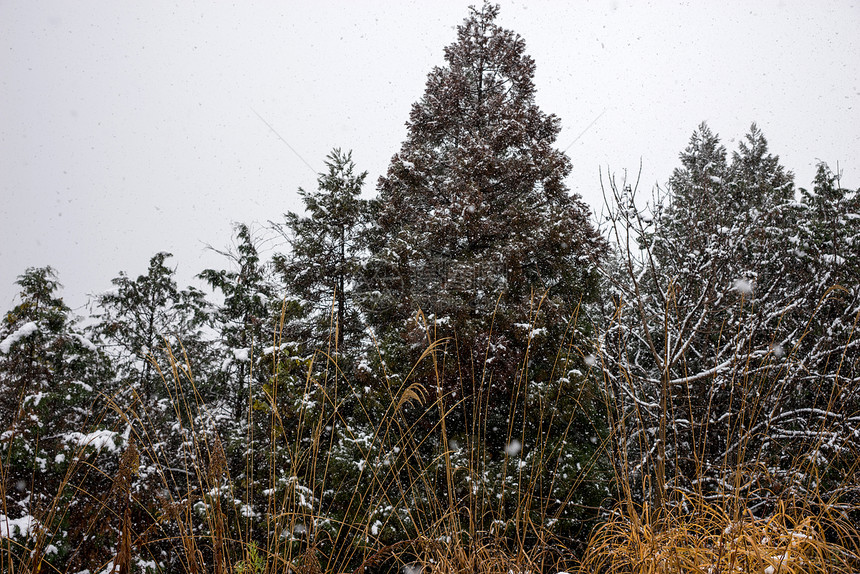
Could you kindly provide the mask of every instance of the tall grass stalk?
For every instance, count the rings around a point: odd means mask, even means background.
[[[86,505],[91,511],[69,559],[95,573],[159,570],[158,563],[169,561],[188,574],[370,572],[507,574],[525,572],[723,573],[855,572],[860,566],[860,532],[851,517],[857,517],[858,457],[842,475],[846,480],[828,496],[817,496],[818,477],[808,451],[798,452],[781,477],[798,472],[807,477],[803,491],[778,491],[776,475],[768,492],[767,471],[757,472],[755,485],[745,484],[752,471],[765,469],[761,439],[770,429],[762,397],[749,400],[728,427],[733,434],[746,421],[766,421],[761,430],[755,427],[724,456],[716,489],[708,481],[701,443],[690,445],[691,460],[674,451],[675,459],[660,462],[691,470],[694,488],[674,487],[658,467],[637,466],[635,456],[656,451],[647,431],[652,423],[622,391],[619,380],[632,389],[646,383],[629,371],[612,372],[612,364],[594,364],[588,376],[572,383],[565,378],[576,358],[592,354],[569,331],[557,355],[550,386],[532,389],[528,351],[513,384],[506,430],[488,429],[490,370],[450,363],[457,355],[457,338],[439,338],[433,325],[425,321],[426,347],[407,377],[378,373],[384,400],[370,399],[342,370],[334,335],[329,348],[299,362],[282,351],[282,332],[275,333],[271,383],[260,390],[249,386],[243,468],[229,465],[237,445],[225,445],[207,401],[193,378],[193,359],[167,345],[161,360],[152,359],[169,398],[172,434],[180,440],[168,450],[155,412],[132,392],[129,404],[106,396],[106,410],[93,421],[94,429],[113,412],[116,433],[126,433],[122,454],[111,473],[103,469],[104,454],[80,444],[52,505],[28,510],[38,524],[27,534],[0,538],[0,563],[8,573],[72,572],[71,566],[51,562],[45,554],[57,532],[52,531],[73,504]],[[603,396],[609,435],[600,436],[598,421],[592,420],[599,446],[579,474],[562,486],[561,467],[565,446],[585,438],[574,433],[572,414],[595,417],[583,404],[595,391]],[[604,485],[605,503],[587,548],[580,552],[560,530],[579,491],[600,475],[603,466],[611,468]],[[764,385],[769,393],[785,393],[784,363],[763,369],[748,363],[736,372],[734,391],[749,396]],[[681,431],[667,399],[658,436],[664,442]],[[465,408],[473,425],[456,442],[446,422]],[[527,421],[535,421],[556,439],[529,444]],[[344,460],[336,455],[345,443],[356,450],[355,473],[343,473]],[[8,452],[0,472],[0,498],[6,503]],[[491,436],[501,432],[510,450],[493,452]],[[458,372],[459,389],[445,392],[442,378]],[[818,442],[806,443],[807,449],[818,449],[830,430],[823,419]],[[106,541],[108,553],[91,549],[93,538]],[[261,459],[267,476],[254,476]],[[253,514],[264,499],[263,517]],[[656,481],[660,496],[650,499]]]

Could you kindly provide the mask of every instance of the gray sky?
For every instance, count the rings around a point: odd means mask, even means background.
[[[427,72],[443,62],[443,48],[455,40],[455,28],[466,16],[468,2],[265,2],[237,4],[184,2],[37,2],[0,0],[0,313],[10,308],[16,289],[12,282],[29,266],[55,266],[68,304],[77,307],[87,302],[86,294],[105,290],[121,269],[136,277],[156,251],[171,251],[183,285],[202,269],[225,263],[204,246],[226,247],[230,242],[232,221],[263,224],[301,206],[296,189],[315,187],[316,176],[256,115],[262,116],[317,171],[333,146],[351,150],[359,169],[369,170],[367,196],[403,140],[410,106],[422,95]],[[599,168],[635,174],[642,159],[642,189],[667,181],[694,128],[705,119],[731,151],[755,120],[799,185],[809,187],[818,159],[844,170],[843,185],[858,187],[860,169],[860,5],[855,1],[565,2],[502,0],[499,23],[520,33],[537,65],[538,105],[563,120],[558,148],[567,149],[575,168],[567,184],[598,210],[600,206]]]

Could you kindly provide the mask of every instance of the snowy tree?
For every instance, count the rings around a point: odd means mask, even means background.
[[[631,418],[616,421],[617,461],[627,460],[626,471],[633,474],[643,494],[662,502],[667,488],[708,493],[743,492],[752,500],[772,496],[776,490],[798,492],[818,486],[802,482],[803,473],[794,472],[800,453],[807,453],[817,467],[821,444],[815,445],[820,429],[830,429],[850,411],[824,397],[833,396],[821,370],[812,377],[808,365],[811,354],[801,346],[811,327],[817,324],[815,296],[806,295],[825,259],[814,257],[813,271],[805,276],[797,247],[811,243],[797,234],[815,227],[813,212],[794,201],[793,178],[768,151],[766,139],[754,125],[728,165],[718,138],[703,124],[693,135],[670,182],[668,200],[659,194],[649,206],[637,206],[636,191],[609,180],[608,225],[616,246],[613,266],[606,267],[607,289],[613,296],[601,334],[601,366],[617,407]],[[852,449],[851,424],[837,432],[842,442],[828,453],[843,459]],[[811,337],[831,353],[848,358],[846,342]],[[837,321],[852,322],[850,306],[839,309]]]
[[[277,331],[275,317],[279,315],[280,302],[268,268],[260,259],[257,246],[248,225],[238,224],[235,229],[236,241],[235,250],[220,252],[232,262],[232,269],[206,269],[198,276],[223,295],[223,303],[217,306],[214,314],[215,326],[220,338],[220,352],[224,355],[215,385],[221,390],[221,398],[231,401],[230,410],[236,420],[242,420],[247,408],[247,389],[251,384],[259,388],[265,384],[272,372],[271,365],[264,364],[267,358],[271,362],[271,353],[267,354],[263,352],[274,347]]]
[[[391,161],[386,177],[379,178],[375,228],[362,299],[370,322],[381,336],[400,333],[414,324],[411,341],[419,347],[427,342],[423,327],[414,320],[419,309],[439,337],[457,333],[463,365],[476,363],[478,380],[488,348],[497,369],[509,369],[497,378],[512,381],[535,322],[534,328],[563,328],[577,302],[594,297],[593,261],[602,252],[602,243],[590,222],[587,206],[563,183],[571,168],[568,157],[553,147],[561,126],[558,117],[543,113],[535,103],[534,62],[526,53],[523,38],[495,23],[499,7],[488,4],[474,10],[457,31],[457,41],[445,49],[446,65],[430,72],[424,96],[411,108],[407,138]]]
[[[796,284],[795,304],[799,310],[789,323],[793,336],[787,341],[797,348],[796,354],[799,359],[797,393],[822,402],[823,396],[832,397],[841,409],[860,408],[860,399],[855,390],[860,382],[860,340],[857,336],[857,321],[860,316],[860,229],[860,191],[841,187],[838,174],[834,174],[826,164],[820,163],[810,192],[801,188],[801,200],[795,220],[798,225],[786,242],[793,264],[790,275]],[[819,405],[825,413],[835,407],[825,402]]]
[[[279,389],[278,383],[287,376],[278,377],[288,357],[292,357],[294,343],[284,338],[280,317],[287,321],[299,311],[293,302],[280,299],[270,265],[261,261],[257,241],[248,225],[238,224],[235,228],[234,247],[220,252],[230,261],[230,269],[206,269],[198,276],[223,295],[223,302],[215,306],[214,326],[218,335],[215,351],[220,360],[220,367],[213,377],[213,382],[218,391],[211,402],[199,412],[196,428],[201,429],[209,449],[222,449],[225,475],[230,478],[232,488],[223,488],[219,495],[224,507],[245,509],[246,518],[262,515],[268,499],[264,492],[277,472],[285,473],[290,469],[286,446],[276,424],[278,414],[271,403],[274,393],[294,394],[295,388]]]
[[[589,400],[564,402],[557,379],[566,378],[565,395],[597,396],[585,390],[581,355],[573,356],[562,372],[555,360],[573,339],[582,344],[584,328],[574,319],[579,306],[597,299],[595,265],[605,246],[590,220],[588,207],[564,183],[572,168],[568,157],[554,146],[561,127],[559,117],[545,113],[535,104],[534,63],[519,35],[498,25],[499,6],[488,4],[473,9],[457,30],[457,41],[445,49],[445,64],[430,71],[423,96],[413,105],[407,125],[407,137],[378,184],[373,210],[376,224],[369,236],[369,255],[360,292],[363,310],[380,343],[388,384],[397,390],[429,344],[445,341],[412,371],[412,380],[423,384],[443,430],[460,442],[494,453],[486,472],[495,478],[507,459],[503,448],[512,437],[525,444],[562,439],[538,419],[549,414],[533,405],[558,405],[560,418],[578,423],[597,440],[600,424]],[[576,455],[583,466],[598,447],[588,441]],[[422,449],[440,448],[441,435],[420,442]]]
[[[795,254],[805,262],[811,276],[815,276],[821,285],[839,284],[847,288],[853,287],[860,272],[856,248],[860,241],[860,190],[854,191],[841,187],[838,175],[833,173],[827,164],[819,163],[811,192],[801,188],[801,203],[804,214],[798,218],[802,223],[798,228],[799,233],[790,240],[797,250]]]
[[[671,194],[665,217],[666,231],[674,237],[688,241],[693,255],[701,254],[706,242],[717,236],[719,227],[728,224],[732,218],[727,189],[728,183],[728,167],[725,147],[720,143],[719,136],[713,133],[707,124],[702,123],[692,135],[688,146],[680,155],[681,167],[675,169],[670,180]],[[676,245],[667,248],[675,250]]]
[[[28,268],[18,279],[20,302],[4,316],[0,329],[0,455],[2,462],[0,492],[5,493],[0,519],[5,530],[10,521],[29,522],[34,534],[40,524],[43,537],[42,548],[50,542],[58,551],[46,559],[55,564],[67,559],[70,549],[69,522],[83,519],[80,501],[70,504],[71,489],[62,489],[70,468],[97,437],[116,436],[108,430],[88,432],[104,405],[100,397],[111,392],[111,368],[108,360],[78,326],[78,320],[57,293],[60,286],[53,268]],[[66,505],[62,514],[51,513],[52,508]],[[103,481],[94,476],[90,485],[95,487]],[[72,538],[81,533],[71,532]]]
[[[210,320],[210,309],[202,291],[192,287],[179,289],[175,280],[175,270],[165,265],[170,253],[159,252],[150,259],[146,273],[132,279],[123,271],[112,281],[114,288],[97,296],[92,332],[115,364],[118,389],[113,401],[121,411],[129,433],[138,440],[142,455],[141,470],[132,488],[144,490],[151,503],[155,487],[173,490],[185,477],[180,472],[178,480],[160,469],[177,468],[172,462],[185,455],[183,444],[190,440],[191,425],[199,404],[212,398],[210,385],[212,368],[211,346],[204,331]],[[144,513],[136,518],[142,526],[148,519]],[[194,460],[184,459],[191,465]]]
[[[209,358],[203,330],[209,319],[208,305],[202,292],[194,287],[179,290],[174,278],[175,271],[164,264],[171,254],[161,251],[151,258],[146,273],[133,280],[123,271],[113,281],[113,289],[97,296],[97,312],[93,315],[99,322],[93,329],[114,361],[119,377],[125,384],[126,394],[139,394],[144,404],[151,405],[154,400],[165,398],[162,376],[155,364],[160,360],[164,366],[165,355],[161,352],[169,346],[183,362],[183,348],[200,381],[205,381],[209,368]]]
[[[407,139],[378,184],[378,234],[372,246],[366,302],[371,321],[378,326],[400,324],[420,310],[439,321],[452,321],[459,330],[477,322],[486,328],[496,308],[498,294],[504,294],[495,320],[508,328],[514,322],[528,322],[529,310],[546,291],[549,295],[548,307],[592,296],[590,261],[601,251],[601,243],[590,222],[588,209],[579,197],[570,193],[563,181],[571,169],[569,158],[553,147],[561,126],[558,117],[543,113],[535,103],[534,62],[526,53],[523,38],[495,23],[499,8],[486,3],[481,10],[474,9],[457,31],[457,42],[445,48],[446,65],[430,72],[424,96],[411,108]]]
[[[359,197],[367,172],[357,173],[350,152],[345,153],[335,148],[326,158],[327,172],[319,174],[317,191],[298,190],[308,215],[303,217],[293,212],[285,214],[285,223],[278,227],[290,243],[291,251],[286,255],[277,255],[274,259],[275,266],[287,288],[305,308],[308,319],[307,328],[302,331],[311,349],[343,348],[345,342],[354,347],[362,331],[362,324],[354,298],[354,284],[361,268],[361,234],[366,220],[367,202]],[[334,333],[338,334],[333,341],[329,335]]]

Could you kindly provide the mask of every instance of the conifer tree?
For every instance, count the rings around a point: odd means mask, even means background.
[[[298,313],[295,304],[279,297],[270,265],[260,260],[257,241],[251,229],[246,224],[236,224],[233,248],[218,252],[230,261],[229,269],[206,269],[198,275],[223,295],[223,302],[215,306],[213,316],[215,329],[218,334],[215,350],[220,366],[212,377],[216,391],[205,411],[200,413],[196,426],[218,434],[217,442],[223,447],[225,468],[233,480],[232,487],[221,493],[221,503],[227,507],[245,508],[249,515],[263,516],[271,495],[267,490],[275,473],[295,473],[286,454],[291,443],[285,439],[284,430],[293,428],[279,417],[290,418],[283,404],[273,405],[277,397],[295,398],[303,395],[287,384],[293,380],[283,373],[294,352],[294,341],[282,337],[281,316],[287,322]]]
[[[470,448],[485,448],[495,455],[486,476],[497,476],[506,457],[505,444],[514,436],[525,446],[557,444],[565,460],[579,462],[583,468],[599,468],[586,462],[595,453],[602,425],[590,400],[598,395],[584,390],[582,355],[553,363],[572,338],[582,342],[582,326],[571,321],[579,305],[596,299],[596,265],[605,245],[590,221],[588,207],[564,183],[572,168],[568,157],[554,146],[561,127],[559,118],[540,109],[535,102],[535,61],[526,54],[524,39],[496,23],[499,6],[486,4],[471,11],[457,30],[457,41],[445,49],[445,64],[430,71],[423,96],[412,106],[405,140],[380,179],[372,209],[376,225],[368,236],[369,255],[360,292],[363,309],[380,343],[389,384],[397,386],[431,341],[447,341],[433,357],[419,364],[412,374],[435,399],[449,434]],[[527,409],[526,404],[554,404],[570,428],[550,428],[538,409]],[[563,437],[569,431],[593,438],[575,453]],[[587,488],[576,493],[583,506],[600,504]],[[434,436],[421,443],[423,448],[436,448],[442,438]],[[568,396],[584,397],[580,403],[564,402]]]
[[[126,429],[149,447],[141,450],[141,471],[135,487],[150,491],[159,481],[157,469],[171,467],[169,462],[182,451],[182,446],[189,438],[191,422],[197,414],[197,405],[211,400],[213,395],[210,387],[212,368],[211,344],[204,335],[203,330],[209,319],[209,309],[202,292],[192,287],[179,290],[174,277],[176,271],[164,264],[171,254],[162,251],[151,258],[146,273],[133,279],[123,271],[112,281],[115,288],[97,297],[97,322],[91,329],[115,365],[118,391],[114,399],[119,408],[124,410],[125,421],[132,425]]]
[[[819,163],[811,191],[801,188],[801,201],[807,215],[803,218],[804,223],[799,229],[799,234],[790,241],[799,248],[797,253],[811,269],[814,264],[820,267],[814,273],[820,285],[840,284],[848,288],[857,282],[852,280],[860,275],[860,257],[856,248],[860,243],[860,190],[849,190],[841,186],[838,174],[834,174],[826,163]]]
[[[755,295],[770,293],[769,297],[755,298],[759,306],[768,301],[775,303],[786,295],[786,270],[791,268],[790,262],[773,246],[783,244],[794,228],[793,175],[779,164],[779,157],[769,153],[767,140],[754,123],[728,163],[725,148],[706,124],[702,123],[692,136],[688,147],[680,156],[682,167],[675,170],[670,181],[669,205],[660,216],[660,231],[654,238],[654,252],[661,277],[672,280],[673,304],[682,309],[696,307],[708,309],[707,316],[699,326],[702,334],[717,332],[715,326],[724,323],[735,307],[726,297],[742,293],[748,301]],[[666,285],[662,285],[654,294],[664,309]],[[740,319],[734,316],[729,324],[736,325]],[[702,341],[715,342],[705,334]]]
[[[797,335],[785,342],[785,346],[799,343],[802,349],[804,379],[808,381],[840,379],[849,386],[860,377],[860,337],[857,337],[854,321],[860,311],[860,253],[857,248],[860,243],[860,191],[841,187],[838,174],[834,174],[826,163],[819,163],[812,190],[802,189],[796,228],[785,243],[792,263],[790,278],[798,287],[795,293],[796,305],[800,311],[795,313],[791,325]],[[805,334],[801,342],[800,334]]]
[[[772,210],[794,199],[793,174],[780,165],[779,157],[770,153],[767,140],[758,126],[754,122],[748,132],[738,146],[738,150],[733,153],[731,167],[731,196],[738,211],[750,211],[754,209],[760,212]]]
[[[359,197],[367,172],[357,173],[351,152],[344,153],[339,149],[335,149],[326,157],[327,172],[319,174],[317,191],[298,190],[308,215],[304,217],[292,212],[285,214],[285,222],[279,229],[289,242],[291,249],[289,255],[275,255],[274,264],[288,290],[302,305],[308,318],[301,332],[311,350],[331,348],[342,349],[345,341],[353,345],[363,329],[358,309],[354,302],[354,285],[361,268],[361,236],[367,212],[367,203]],[[332,333],[338,334],[334,340],[329,337]]]
[[[224,296],[223,303],[216,308],[214,315],[217,330],[220,336],[220,346],[224,356],[221,362],[219,372],[215,377],[222,380],[215,385],[232,403],[230,407],[236,420],[242,419],[246,408],[246,389],[252,384],[261,387],[271,373],[271,368],[265,368],[265,350],[272,347],[277,327],[273,319],[277,312],[272,307],[278,304],[274,285],[269,275],[270,271],[260,260],[257,247],[248,226],[242,223],[235,226],[236,250],[221,252],[233,262],[233,269],[206,269],[198,275]]]
[[[202,292],[192,287],[179,290],[174,278],[175,270],[168,267],[164,262],[173,255],[160,251],[151,258],[146,273],[133,280],[123,271],[112,282],[115,288],[97,297],[98,312],[94,315],[100,322],[92,329],[102,341],[107,352],[112,356],[120,378],[125,384],[127,390],[137,392],[146,404],[164,397],[162,378],[152,360],[164,361],[163,351],[169,345],[177,357],[183,360],[183,348],[195,369],[194,375],[201,382],[205,381],[209,368],[208,350],[202,330],[208,319],[208,305]]]
[[[560,119],[539,109],[535,102],[534,60],[526,54],[522,37],[496,24],[499,7],[486,3],[480,10],[472,8],[469,16],[457,30],[457,41],[445,49],[446,64],[430,72],[423,97],[413,105],[407,126],[408,134],[399,153],[392,158],[387,175],[379,179],[376,209],[377,232],[372,239],[363,298],[370,322],[380,330],[401,329],[419,310],[439,324],[448,323],[463,337],[478,339],[494,321],[496,333],[512,333],[514,323],[527,323],[543,293],[549,294],[542,308],[565,319],[574,302],[594,296],[593,261],[604,249],[580,197],[570,192],[564,182],[572,167],[566,155],[553,147],[560,129]]]
[[[701,255],[708,242],[718,236],[717,229],[729,224],[732,215],[726,190],[728,183],[728,167],[725,147],[720,142],[719,136],[713,133],[704,121],[693,133],[687,147],[680,155],[681,166],[675,169],[669,182],[671,194],[664,219],[665,228],[670,237],[686,244],[688,249],[681,249],[679,245],[673,244],[666,247],[671,253],[666,253],[664,258],[669,260],[676,254],[690,253],[695,256]]]
[[[85,335],[77,325],[78,320],[57,292],[60,286],[53,268],[28,268],[18,279],[20,302],[4,316],[0,328],[0,448],[2,491],[6,496],[0,511],[4,525],[23,516],[32,516],[31,525],[35,529],[40,522],[57,551],[46,559],[54,565],[61,564],[83,533],[75,532],[68,524],[83,519],[80,506],[65,508],[63,513],[54,515],[52,524],[43,524],[52,517],[49,511],[54,505],[63,505],[73,489],[61,489],[67,472],[95,436],[88,433],[103,405],[100,395],[111,395],[111,369],[109,361]],[[95,488],[100,481],[96,476],[90,483]],[[102,437],[115,436],[109,430]]]
[[[769,294],[770,301],[779,305],[778,299],[784,299],[790,288],[788,277],[792,267],[791,261],[776,246],[785,244],[790,236],[796,233],[794,175],[779,164],[779,157],[770,153],[766,139],[754,122],[749,131],[733,154],[730,169],[730,181],[729,194],[733,202],[734,212],[733,227],[736,231],[737,259],[734,271],[738,280],[746,281],[754,287],[757,295]],[[767,297],[758,299],[764,303]]]
[[[718,490],[725,485],[726,472],[748,472],[744,488],[752,489],[763,480],[776,480],[799,492],[816,485],[804,484],[788,469],[797,452],[820,451],[819,430],[851,410],[845,394],[857,375],[849,331],[858,311],[856,290],[848,289],[826,305],[818,306],[836,276],[848,278],[841,265],[852,258],[831,259],[814,251],[829,242],[817,232],[830,213],[840,213],[829,227],[844,233],[838,242],[850,244],[851,193],[835,193],[825,168],[819,169],[814,193],[803,192],[804,203],[794,201],[793,175],[782,167],[755,123],[729,162],[718,137],[703,123],[694,133],[670,181],[669,200],[639,211],[632,192],[613,186],[609,222],[618,241],[619,263],[610,277],[617,297],[602,335],[605,376],[612,381],[616,400],[644,417],[637,440],[620,445],[636,461],[631,470],[648,495],[662,501],[667,486],[683,491],[693,488]],[[830,449],[826,456],[842,457],[856,445]],[[827,196],[837,204],[825,208],[818,198]],[[847,446],[853,441],[843,429],[838,434]],[[750,499],[769,494],[749,491]],[[625,433],[616,428],[623,444]]]
[[[113,398],[122,415],[123,434],[135,440],[140,453],[138,470],[128,484],[135,500],[130,517],[132,528],[142,532],[155,525],[157,511],[165,498],[181,497],[188,484],[189,477],[184,469],[203,465],[201,450],[188,447],[195,444],[193,433],[198,428],[200,404],[210,404],[216,395],[212,386],[212,346],[205,329],[209,326],[211,311],[202,291],[193,287],[181,289],[177,286],[174,269],[165,264],[172,254],[159,251],[150,260],[146,272],[134,278],[122,271],[113,281],[113,289],[97,296],[94,317],[97,321],[91,331],[115,364],[118,390]],[[179,535],[173,523],[169,521],[161,525],[166,535],[166,542],[154,544],[166,551],[170,546],[168,538]]]

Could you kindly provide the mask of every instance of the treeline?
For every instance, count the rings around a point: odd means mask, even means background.
[[[3,501],[0,530],[8,562],[46,564],[67,572],[110,568],[125,551],[137,568],[176,571],[229,562],[213,541],[232,523],[234,543],[279,550],[287,561],[310,548],[334,564],[358,566],[375,548],[426,535],[444,521],[450,537],[516,536],[520,544],[537,544],[547,531],[569,549],[577,549],[617,500],[683,505],[684,495],[743,497],[752,513],[763,513],[789,498],[855,512],[860,499],[860,346],[856,331],[860,308],[860,191],[843,188],[839,175],[821,163],[811,189],[798,189],[755,124],[731,157],[707,125],[698,126],[667,185],[643,202],[635,189],[610,177],[604,183],[605,208],[597,220],[565,183],[571,161],[554,147],[561,120],[535,106],[534,65],[520,36],[495,24],[498,8],[487,4],[467,17],[408,118],[406,139],[369,201],[360,197],[367,176],[339,149],[329,155],[315,191],[300,190],[306,213],[289,213],[268,232],[285,238],[290,250],[260,259],[261,234],[239,224],[221,269],[205,269],[197,276],[208,290],[177,286],[169,253],[157,253],[138,278],[119,273],[110,291],[96,296],[90,317],[77,317],[62,301],[58,279],[50,267],[28,269],[19,277],[20,299],[0,324],[0,455]]]
[[[753,509],[766,508],[782,496],[822,501],[841,493],[846,508],[857,508],[857,432],[860,421],[860,346],[856,331],[860,314],[860,191],[847,190],[826,164],[820,163],[811,190],[794,188],[793,177],[769,151],[766,140],[755,124],[729,159],[717,136],[704,123],[694,133],[664,194],[659,189],[646,205],[637,204],[636,190],[608,181],[606,229],[617,247],[606,263],[599,355],[610,401],[630,420],[616,422],[616,450],[629,465],[636,489],[647,499],[660,500],[667,489],[689,493],[742,496]]]

